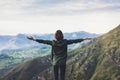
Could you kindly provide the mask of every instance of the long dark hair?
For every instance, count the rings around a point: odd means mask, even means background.
[[[54,38],[59,41],[59,40],[63,40],[64,37],[63,34],[61,30],[57,30],[54,35]]]

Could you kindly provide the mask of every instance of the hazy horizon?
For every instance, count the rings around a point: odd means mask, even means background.
[[[87,0],[46,0],[13,0],[11,1],[7,0],[2,0],[0,3],[0,35],[16,35],[19,33],[32,34],[36,34],[53,33],[57,30],[59,29],[63,31],[64,33],[68,32],[72,32],[85,31],[87,32],[99,34],[108,32],[108,31],[113,29],[119,25],[120,23],[120,1],[118,0],[95,0],[91,1]]]

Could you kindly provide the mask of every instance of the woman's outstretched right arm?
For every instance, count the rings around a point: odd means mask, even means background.
[[[85,40],[91,40],[93,38],[80,38],[82,39],[78,39],[68,40],[67,44],[71,44],[81,42]]]

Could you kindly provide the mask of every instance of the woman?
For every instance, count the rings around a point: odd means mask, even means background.
[[[70,40],[64,39],[64,38],[63,34],[61,30],[57,30],[54,35],[55,40],[47,40],[35,39],[31,36],[27,37],[29,39],[40,43],[47,44],[52,46],[52,59],[54,74],[54,80],[58,80],[58,76],[59,70],[60,68],[60,78],[61,80],[65,80],[65,75],[66,67],[67,53],[67,45],[74,43],[76,43],[86,40],[91,40],[91,38],[87,38],[79,39]]]

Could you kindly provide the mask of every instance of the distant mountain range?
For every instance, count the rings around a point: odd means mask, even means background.
[[[36,43],[38,42],[31,41],[26,38],[28,34],[19,34],[15,36],[0,36],[0,78],[3,74],[3,73],[15,66],[26,61],[33,59],[37,57],[41,57],[47,55],[49,55],[51,53],[51,49],[50,46],[42,44]],[[95,38],[99,36],[98,34],[89,33],[82,31],[81,32],[65,33],[64,34],[65,38],[70,39],[80,38],[87,37]],[[30,34],[34,37],[40,39],[48,40],[52,40],[54,39],[54,35],[52,34]],[[69,49],[74,49],[83,44],[81,44],[77,43],[79,44],[74,44],[69,46]],[[85,40],[84,43],[86,43]]]
[[[39,44],[29,40],[26,38],[27,34],[19,34],[15,36],[10,36],[6,35],[8,36],[2,36],[1,34],[0,39],[0,50],[1,52],[7,50],[17,50],[22,49],[22,50],[37,46],[44,46],[46,45]],[[90,37],[94,38],[98,36],[98,34],[89,33],[87,32],[82,31],[80,32],[66,33],[64,34],[65,38],[70,39],[81,38],[86,37]],[[43,35],[30,34],[36,38],[41,39],[50,40],[54,39],[53,34],[41,34]]]
[[[120,80],[120,25],[114,29],[105,34],[102,35],[96,38],[87,44],[83,45],[83,46],[68,52],[68,56],[66,74],[66,80]],[[52,73],[53,73],[50,59],[50,55],[47,55],[47,56],[35,58],[35,59],[25,62],[15,67],[4,74],[4,76],[2,76],[1,80],[53,80],[53,77]],[[74,33],[72,36],[75,35]]]

